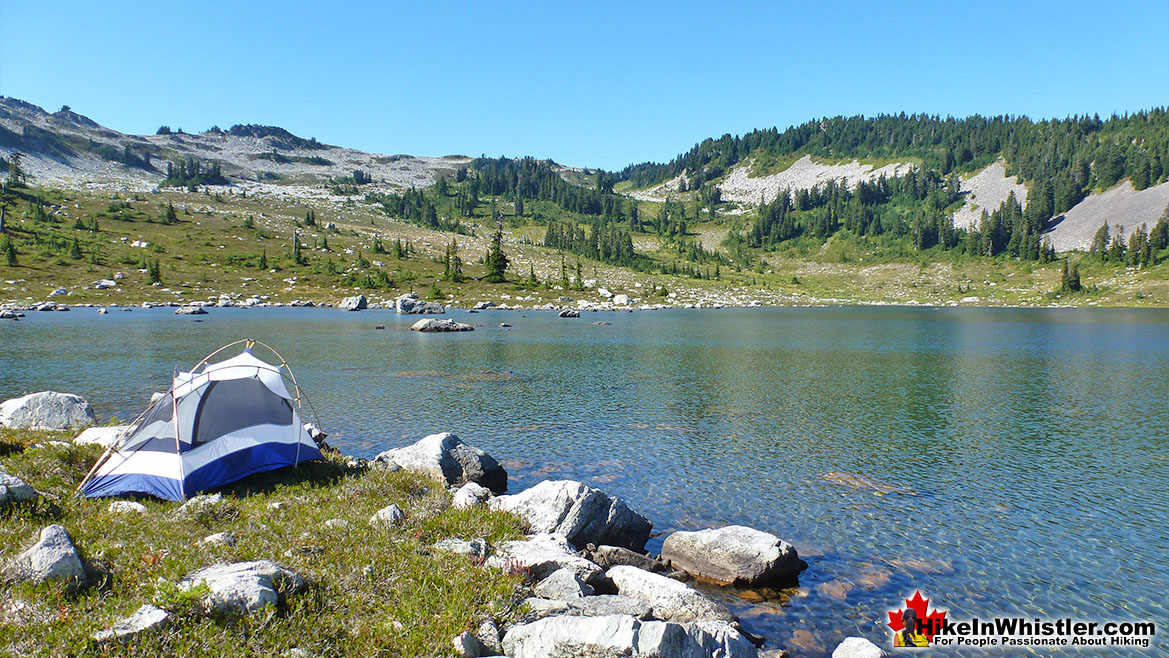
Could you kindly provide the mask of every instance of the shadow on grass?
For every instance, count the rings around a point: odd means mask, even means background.
[[[255,494],[269,494],[280,488],[308,482],[316,485],[327,486],[346,476],[348,471],[339,464],[331,460],[306,462],[294,467],[285,467],[270,471],[254,474],[232,483],[208,491],[208,493],[219,493],[239,498]]]

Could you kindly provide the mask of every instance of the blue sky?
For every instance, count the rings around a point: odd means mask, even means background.
[[[109,127],[128,133],[153,133],[161,123],[191,131],[242,123],[277,124],[305,137],[370,151],[424,155],[532,155],[574,165],[617,169],[634,162],[669,159],[706,137],[774,126],[782,128],[821,116],[907,112],[965,115],[1023,114],[1038,118],[1084,113],[1112,114],[1169,104],[1169,2],[1002,2],[614,3],[408,2],[76,2],[0,0],[0,92],[55,110],[65,104]]]

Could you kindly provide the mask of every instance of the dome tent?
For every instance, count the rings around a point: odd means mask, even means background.
[[[250,350],[257,342],[249,340],[229,344],[202,360],[191,372],[178,372],[168,393],[160,397],[124,431],[93,468],[78,490],[87,497],[139,494],[171,500],[183,500],[199,492],[222,486],[253,474],[324,458],[299,417],[300,390],[282,357],[260,342],[281,360],[277,367],[254,356]],[[223,350],[243,342],[245,351],[234,357],[212,364],[207,361]],[[292,382],[297,397],[290,395],[284,382],[285,373]]]

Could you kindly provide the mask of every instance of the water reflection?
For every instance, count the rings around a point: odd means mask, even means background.
[[[785,608],[728,595],[728,602],[775,644],[811,656],[856,633],[883,643],[885,611],[918,588],[958,617],[1011,613],[1166,619],[1164,562],[1169,544],[1164,522],[1169,510],[1169,408],[1163,403],[1169,374],[1169,313],[1157,311],[1042,311],[849,308],[600,314],[612,327],[540,313],[485,312],[469,317],[484,326],[468,335],[420,335],[407,331],[411,318],[380,311],[345,313],[326,310],[214,310],[199,324],[163,311],[43,313],[0,326],[0,397],[48,388],[83,393],[104,416],[134,417],[153,391],[166,387],[173,367],[187,367],[225,342],[249,336],[272,344],[290,361],[336,445],[366,457],[434,431],[451,430],[507,461],[514,491],[553,476],[579,479],[626,498],[665,531],[741,523],[773,532],[795,543],[811,564]]]

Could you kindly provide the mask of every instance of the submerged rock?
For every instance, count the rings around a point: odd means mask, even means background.
[[[269,605],[277,605],[284,596],[303,590],[307,585],[299,575],[268,560],[256,561],[214,565],[200,569],[184,577],[178,584],[179,590],[188,591],[202,584],[207,586],[208,590],[201,601],[206,610],[224,614],[249,614],[260,610]]]
[[[593,595],[588,597],[557,600],[533,597],[525,600],[525,604],[529,612],[523,616],[521,623],[528,623],[545,617],[566,615],[584,616],[628,615],[643,620],[652,618],[652,610],[648,604],[638,599],[620,595]]]
[[[546,480],[518,494],[492,499],[489,504],[492,508],[516,513],[528,520],[533,531],[539,533],[557,533],[563,535],[579,549],[590,543],[611,545],[642,550],[653,526],[648,519],[629,508],[624,501],[578,482],[569,480],[553,481]]]
[[[92,424],[96,419],[90,403],[80,396],[52,391],[43,391],[3,401],[0,405],[0,426],[21,429],[46,430],[57,430],[74,429]]]
[[[38,541],[11,561],[6,569],[7,576],[15,581],[39,584],[52,581],[64,581],[73,589],[83,588],[89,581],[80,556],[69,535],[62,525],[50,525],[42,530]]]
[[[598,547],[589,543],[582,555],[594,562],[604,569],[619,565],[628,565],[656,573],[662,573],[666,571],[666,565],[659,560],[652,557],[623,547],[602,545]]]
[[[375,458],[376,462],[387,465],[393,463],[408,471],[418,472],[451,485],[461,486],[469,482],[475,482],[497,493],[507,491],[507,472],[493,457],[479,449],[464,443],[452,432],[428,435],[411,446],[384,451]]]
[[[617,588],[619,594],[639,599],[649,604],[655,617],[671,621],[686,622],[709,620],[733,621],[736,617],[726,606],[712,600],[685,584],[658,574],[650,573],[632,566],[615,566],[605,573]]]
[[[693,532],[675,532],[665,539],[662,549],[662,559],[675,569],[682,569],[698,580],[723,585],[748,586],[762,585],[793,577],[808,566],[799,557],[794,548],[774,535],[743,526],[734,525],[716,529],[709,529]]]

